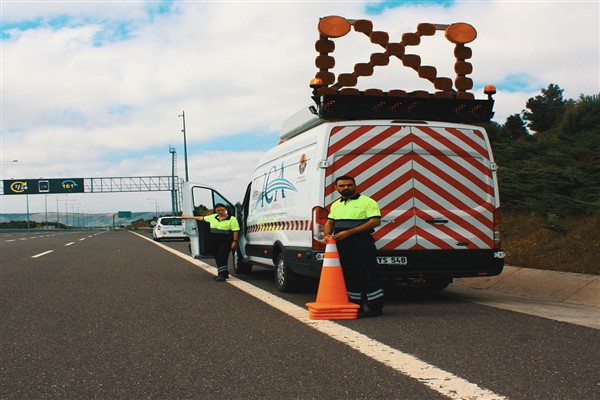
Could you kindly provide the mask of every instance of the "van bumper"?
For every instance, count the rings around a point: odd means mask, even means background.
[[[379,264],[382,278],[386,280],[419,279],[457,278],[466,277],[480,277],[500,275],[504,266],[504,253],[500,250],[414,250],[408,251],[378,252],[377,257],[387,257],[406,260],[406,265],[394,264]],[[287,258],[293,271],[302,275],[314,277],[319,277],[323,258],[323,252],[317,252],[304,248],[293,248],[286,251]]]
[[[504,266],[504,253],[500,250],[416,250],[414,251],[398,251],[381,253],[377,255],[406,260],[406,265],[392,264],[380,264],[382,277],[386,279],[403,278],[448,278],[498,276],[502,271]]]

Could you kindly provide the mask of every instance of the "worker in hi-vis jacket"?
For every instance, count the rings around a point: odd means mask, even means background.
[[[219,203],[214,206],[215,213],[207,216],[186,216],[182,215],[182,219],[193,219],[206,222],[210,224],[211,242],[218,271],[218,275],[215,279],[216,282],[222,282],[229,278],[228,267],[228,260],[230,251],[237,251],[239,232],[240,228],[237,219],[233,216],[228,215],[225,205]]]
[[[375,227],[379,226],[381,222],[381,212],[376,201],[364,195],[357,193],[355,179],[350,176],[340,176],[335,179],[335,187],[342,197],[332,203],[324,231],[326,243],[329,238],[335,239],[346,283],[349,301],[361,305],[358,311],[360,317],[372,317],[381,315],[384,303],[384,293],[378,265],[376,259],[376,249],[375,242],[372,236]],[[369,307],[365,312],[363,305]]]

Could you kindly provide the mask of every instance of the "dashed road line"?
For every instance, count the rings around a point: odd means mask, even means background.
[[[55,251],[53,250],[48,250],[50,251],[43,252],[33,256],[30,257],[32,258],[38,258],[51,253]]]

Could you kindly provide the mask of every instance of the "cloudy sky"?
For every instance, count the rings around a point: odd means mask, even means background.
[[[392,41],[400,42],[402,33],[415,32],[417,24],[467,22],[477,29],[478,37],[471,45],[475,97],[484,98],[482,87],[491,83],[497,87],[494,121],[504,124],[506,117],[524,110],[526,101],[554,82],[562,88],[566,99],[599,93],[599,1],[183,1],[76,1],[1,0],[1,179],[14,179],[167,176],[171,174],[170,145],[177,150],[179,176],[184,178],[182,111],[185,115],[190,180],[214,186],[233,202],[241,200],[252,169],[260,154],[277,143],[280,126],[285,118],[311,103],[309,82],[316,72],[314,43],[318,38],[316,27],[320,17],[336,14],[351,19],[370,19],[376,30],[388,32]],[[137,193],[28,196],[30,212],[64,210],[84,212],[150,211],[171,209],[169,192]],[[362,77],[358,88],[434,90],[395,60],[384,70],[377,70],[371,81]],[[336,74],[351,72],[355,63],[367,61],[371,52],[380,51],[363,35],[353,32],[336,41]],[[425,64],[437,66],[440,76],[453,77],[453,46],[439,33],[414,48]],[[26,196],[0,195],[2,213],[26,212]]]

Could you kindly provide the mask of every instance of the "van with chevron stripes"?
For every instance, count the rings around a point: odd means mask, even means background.
[[[339,196],[334,185],[336,177],[346,175],[356,178],[357,191],[377,201],[381,210],[381,224],[373,233],[378,251],[377,260],[385,280],[401,284],[443,289],[455,278],[493,276],[501,273],[505,261],[500,240],[500,205],[496,166],[486,130],[478,125],[491,120],[495,88],[491,85],[485,87],[488,99],[478,100],[469,92],[474,82],[466,76],[473,70],[469,62],[471,51],[465,44],[475,39],[476,31],[468,24],[419,24],[417,32],[404,34],[400,43],[392,43],[387,33],[373,30],[372,22],[332,16],[320,19],[318,30],[320,35],[315,47],[319,54],[315,61],[318,71],[311,83],[313,103],[283,122],[280,134],[281,142],[264,154],[251,174],[243,202],[237,210],[214,189],[186,183],[184,189],[184,213],[190,213],[217,203],[227,203],[241,225],[238,250],[233,253],[233,269],[236,274],[250,273],[254,265],[274,269],[276,285],[280,291],[290,291],[306,277],[319,278],[325,249],[321,241],[330,206]],[[394,57],[414,73],[433,84],[437,92],[366,89],[355,89],[358,78],[372,74],[374,67],[384,66]],[[353,73],[335,75],[330,70],[335,64],[332,54],[335,48],[333,39],[349,34],[352,28],[359,33],[370,37],[370,42],[384,46],[385,53],[372,53],[369,63],[356,64]],[[439,77],[435,67],[421,65],[419,56],[406,53],[408,46],[417,46],[423,36],[431,36],[443,29],[456,58],[454,79]],[[208,235],[192,220],[186,220],[186,233],[190,236],[192,256],[206,255]]]
[[[443,289],[455,278],[499,275],[503,267],[503,254],[499,237],[499,199],[496,169],[486,131],[478,126],[456,123],[418,120],[355,120],[333,121],[319,117],[308,108],[286,122],[281,133],[282,141],[264,155],[253,172],[241,207],[236,214],[241,227],[238,251],[233,254],[233,269],[236,274],[250,273],[253,265],[275,269],[277,289],[284,291],[291,290],[306,277],[319,278],[325,246],[320,242],[329,207],[339,196],[334,186],[335,177],[345,175],[356,177],[358,192],[377,200],[382,214],[381,224],[374,232],[383,279],[399,283]],[[210,189],[210,196],[191,195],[184,203],[184,213],[193,211],[192,200],[229,204],[233,213],[233,205],[212,189],[187,183],[185,193],[191,194]],[[200,241],[192,239],[192,254],[201,256]],[[197,235],[193,232],[187,232],[192,237]]]

